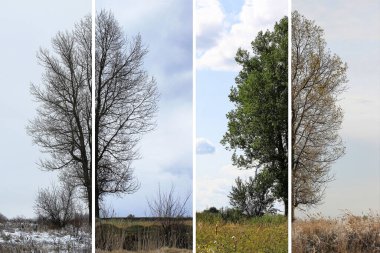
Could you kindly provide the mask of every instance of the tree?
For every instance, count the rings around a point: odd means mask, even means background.
[[[287,156],[288,152],[287,143],[288,128],[287,124],[288,112],[287,102],[288,66],[287,62],[288,56],[288,22],[286,16],[274,25],[274,31],[259,32],[256,38],[251,44],[254,55],[250,55],[248,51],[239,49],[235,58],[236,62],[241,65],[242,69],[235,80],[237,86],[231,88],[229,98],[236,108],[227,114],[228,122],[228,129],[221,142],[229,150],[233,150],[232,160],[234,165],[243,169],[255,168],[257,173],[265,168],[273,177],[273,192],[276,197],[283,200],[285,207],[285,215],[287,215],[288,185],[288,163]]]
[[[344,146],[338,133],[343,119],[343,111],[337,103],[339,96],[345,89],[347,64],[343,63],[339,56],[331,53],[326,47],[326,43],[323,37],[323,30],[312,21],[308,20],[295,10],[292,14],[292,71],[291,75],[292,89],[292,215],[294,220],[294,208],[302,206],[308,207],[318,204],[322,200],[326,183],[332,180],[332,176],[329,174],[331,165],[344,154]]]
[[[245,183],[239,177],[235,180],[236,186],[233,186],[231,191],[228,197],[230,198],[230,204],[235,208],[239,210],[244,214],[250,217],[255,216],[260,216],[266,213],[273,213],[277,210],[273,206],[275,199],[271,191],[273,180],[268,170],[264,170],[255,177],[256,178],[250,177]]]
[[[97,16],[96,23],[95,46],[95,67],[96,71],[95,76],[96,91],[95,98],[95,197],[95,216],[99,218],[99,203],[106,194],[134,193],[139,187],[139,182],[134,178],[132,164],[139,156],[136,147],[143,134],[154,129],[155,125],[153,118],[157,110],[158,92],[155,80],[149,76],[142,66],[144,56],[148,51],[142,44],[140,34],[130,40],[125,36],[111,12],[101,11]]]
[[[32,136],[33,142],[40,146],[43,152],[48,154],[48,157],[40,160],[40,168],[48,170],[60,170],[63,177],[70,177],[76,185],[82,190],[82,194],[88,205],[89,222],[91,222],[91,118],[91,89],[92,85],[91,72],[91,17],[87,16],[77,24],[72,32],[59,32],[52,40],[53,53],[46,49],[40,49],[37,58],[45,70],[41,85],[31,85],[31,93],[39,104],[36,118],[30,122],[27,128],[28,133]]]
[[[75,218],[76,213],[77,205],[75,201],[75,187],[68,183],[62,183],[60,188],[53,184],[52,186],[44,189],[40,189],[37,196],[34,209],[38,217],[41,217],[47,220],[57,227],[64,227],[70,221]]]
[[[180,235],[184,228],[184,222],[183,218],[187,215],[187,211],[186,206],[190,198],[191,194],[189,194],[182,199],[180,196],[175,196],[175,187],[172,185],[169,191],[165,192],[162,191],[159,184],[156,197],[151,200],[147,200],[150,211],[150,215],[157,218],[163,232],[163,245],[171,247],[180,246],[178,241],[181,237]]]

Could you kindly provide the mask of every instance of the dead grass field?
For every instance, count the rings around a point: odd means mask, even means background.
[[[152,218],[112,218],[108,219],[100,219],[96,221],[95,240],[96,252],[105,252],[104,250],[109,250],[106,252],[120,253],[130,252],[163,253],[182,253],[191,252],[192,246],[192,219],[178,219],[172,218],[168,219]]]
[[[181,249],[173,248],[162,248],[160,249],[148,251],[141,251],[141,253],[192,253],[192,250]],[[96,253],[131,253],[135,251],[116,250],[112,251],[108,251],[96,250]]]
[[[333,219],[320,216],[315,216],[305,220],[298,220],[293,223],[292,252],[297,253],[307,253],[311,252],[326,253],[380,253],[380,215],[370,211],[369,215],[357,216],[347,213],[342,216],[343,217]]]

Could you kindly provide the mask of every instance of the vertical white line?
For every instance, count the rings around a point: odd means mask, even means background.
[[[192,159],[193,163],[193,252],[196,252],[196,188],[196,167],[197,169],[196,162],[196,32],[195,30],[197,18],[196,11],[196,0],[193,0],[192,14],[193,20],[193,27],[192,31],[193,47],[192,56],[193,61],[192,64],[193,78],[192,82],[193,86],[193,95],[192,99],[193,105],[193,113],[192,117],[193,117],[192,125],[193,129],[192,133],[193,139],[192,145],[193,155]]]
[[[95,141],[95,128],[94,130],[95,122],[95,67],[95,18],[96,14],[95,10],[95,0],[92,0],[91,8],[92,26],[92,44],[91,48],[92,52],[91,51],[92,58],[91,56],[92,62],[91,61],[92,73],[92,87],[91,98],[92,104],[91,111],[92,109],[91,116],[92,114],[91,120],[92,138],[91,159],[91,163],[92,169],[91,167],[92,199],[92,227],[92,252],[95,253],[95,216],[95,208],[94,203],[95,205],[95,170],[94,166],[95,162],[95,151],[94,147]]]
[[[291,218],[292,210],[292,153],[292,146],[291,139],[292,141],[291,135],[292,131],[292,117],[291,108],[292,102],[291,104],[292,95],[291,90],[292,92],[291,75],[291,33],[292,35],[291,28],[291,22],[292,4],[291,0],[288,0],[288,252],[292,252],[292,216]]]

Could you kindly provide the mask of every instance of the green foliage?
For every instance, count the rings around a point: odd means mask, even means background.
[[[212,207],[207,210],[204,211],[206,212],[215,213],[219,213],[219,211],[216,207]]]
[[[253,216],[261,216],[266,213],[275,213],[276,209],[273,206],[275,199],[270,189],[273,183],[273,177],[266,168],[254,178],[250,177],[245,183],[239,177],[235,180],[236,186],[233,186],[231,191],[228,197],[230,198],[230,203],[233,207],[238,209],[241,213],[245,214],[250,217]]]
[[[254,55],[245,50],[239,49],[235,58],[236,62],[241,65],[242,69],[235,80],[237,85],[231,88],[229,99],[236,107],[227,114],[228,122],[228,129],[221,142],[229,150],[233,150],[232,160],[234,165],[244,169],[254,168],[257,170],[266,168],[273,177],[273,192],[277,198],[282,198],[286,207],[287,201],[288,178],[287,171],[287,162],[288,108],[288,19],[285,17],[275,24],[274,31],[259,32],[256,38],[251,44]]]
[[[221,218],[222,218],[224,222],[231,222],[236,223],[245,219],[246,217],[246,216],[241,210],[234,208],[223,208],[220,210]]]

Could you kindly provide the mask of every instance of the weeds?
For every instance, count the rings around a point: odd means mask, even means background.
[[[333,219],[331,218],[325,218],[319,215],[310,217],[306,220],[295,221],[293,225],[293,235],[292,240],[293,252],[300,253],[316,252],[333,253],[363,253],[367,252],[376,253],[380,253],[380,215],[372,212],[366,215],[360,216],[356,216],[346,212],[342,217]]]
[[[287,252],[287,218],[280,215],[265,215],[261,217],[249,218],[245,218],[235,222],[227,221],[223,220],[222,216],[218,214],[204,213],[199,213],[197,216],[197,234],[196,238],[197,244],[197,253],[247,253],[251,252],[260,253],[278,253]]]
[[[99,252],[103,250],[113,251],[118,250],[123,250],[143,252],[148,251],[155,250],[159,252],[158,250],[163,248],[192,249],[192,224],[190,220],[174,222],[170,227],[161,227],[159,220],[147,220],[135,219],[112,219],[98,220],[96,226],[95,245]]]

